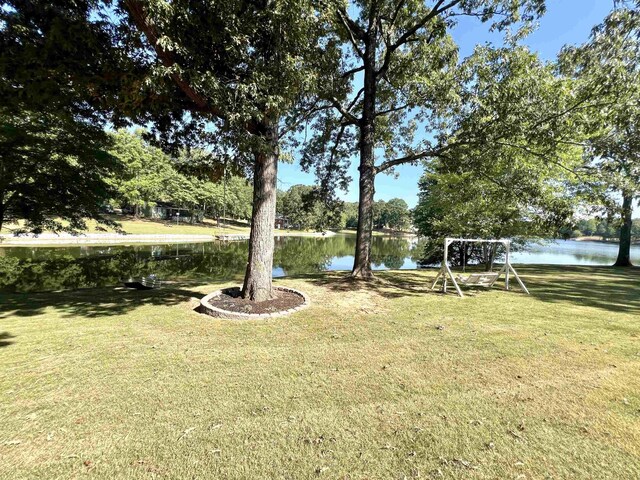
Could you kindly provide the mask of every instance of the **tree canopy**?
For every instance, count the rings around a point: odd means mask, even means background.
[[[85,219],[93,218],[104,224],[111,224],[102,216],[100,208],[112,192],[106,180],[119,167],[114,158],[108,155],[109,140],[103,128],[111,117],[111,101],[116,97],[121,77],[109,73],[125,67],[126,61],[112,47],[112,37],[98,21],[85,21],[94,10],[92,2],[36,2],[16,0],[3,2],[0,9],[0,122],[0,222],[25,218],[25,230],[38,233],[46,230],[76,232],[86,227]]]
[[[589,41],[577,47],[565,47],[560,56],[561,70],[575,79],[575,96],[584,106],[580,122],[587,133],[583,170],[586,180],[583,184],[583,190],[589,199],[600,203],[607,210],[621,219],[620,249],[616,265],[621,266],[630,265],[630,252],[633,203],[640,194],[640,11],[629,8],[619,8],[608,15],[602,23],[594,28]]]

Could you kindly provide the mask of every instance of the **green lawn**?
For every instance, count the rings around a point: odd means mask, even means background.
[[[219,227],[216,221],[211,219],[207,219],[201,224],[178,223],[170,221],[143,219],[135,219],[130,216],[113,215],[110,218],[121,224],[121,228],[128,234],[183,234],[206,235],[231,234],[249,234],[250,228],[247,223],[231,220],[227,221],[224,225]],[[296,230],[275,230],[275,234],[280,235],[301,235],[312,234],[315,232],[307,232]],[[0,232],[7,235],[20,226],[22,222],[18,224],[5,225]],[[98,232],[96,222],[89,220],[87,224],[89,232]]]
[[[292,316],[273,320],[236,322],[203,317],[193,311],[197,298],[219,286],[187,284],[163,291],[131,292],[117,289],[0,296],[0,478],[176,478],[398,479],[407,478],[521,479],[640,479],[640,270],[576,267],[519,268],[532,296],[498,290],[470,293],[466,299],[426,291],[434,272],[387,272],[372,284],[353,283],[337,273],[276,281],[308,292],[313,306]]]

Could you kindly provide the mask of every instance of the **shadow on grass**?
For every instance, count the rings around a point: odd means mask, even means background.
[[[48,308],[52,308],[62,313],[67,318],[79,316],[84,317],[103,317],[124,314],[144,305],[169,306],[179,304],[192,298],[200,299],[203,295],[199,292],[186,289],[184,284],[152,290],[140,291],[118,287],[108,287],[45,293],[0,294],[0,319],[12,317],[29,317],[41,314]]]
[[[518,272],[533,297],[545,302],[570,304],[591,307],[613,312],[640,313],[640,268],[620,268],[601,266],[567,266],[537,265],[535,266],[515,266]],[[337,292],[347,294],[355,290],[365,290],[377,293],[386,298],[397,298],[430,295],[443,295],[439,289],[433,291],[429,289],[437,272],[434,268],[423,270],[405,270],[386,272],[376,272],[374,280],[367,280],[352,279],[347,272],[329,272],[319,275],[310,275],[301,277],[314,284]],[[481,297],[487,290],[464,288],[465,298]],[[513,292],[521,293],[518,284],[512,276],[510,284]],[[493,291],[504,289],[503,278],[493,287]],[[455,295],[454,287],[450,285],[447,295]]]
[[[348,272],[340,271],[327,272],[320,274],[305,275],[297,277],[306,280],[315,285],[326,288],[335,292],[347,294],[355,290],[364,290],[374,292],[386,298],[398,298],[411,296],[437,295],[441,292],[430,290],[431,284],[436,274],[436,270],[398,270],[394,271],[377,271],[373,279],[365,280],[351,277]]]
[[[9,346],[13,344],[15,342],[11,341],[16,337],[8,332],[0,332],[0,348]]]
[[[515,266],[534,298],[544,302],[592,307],[612,312],[640,313],[640,268],[624,268],[581,266]],[[0,294],[0,319],[13,316],[28,317],[41,314],[49,307],[61,312],[66,317],[102,317],[124,314],[144,305],[169,306],[180,304],[192,298],[200,299],[204,294],[189,288],[202,283],[195,281],[167,286],[157,290],[141,291],[109,287],[47,293],[19,294]],[[375,279],[367,281],[351,278],[347,272],[331,272],[294,276],[311,284],[346,295],[357,290],[370,291],[391,299],[430,295],[441,296],[441,292],[429,290],[437,270],[404,270],[377,272]],[[465,296],[479,298],[487,291],[477,290],[465,290]],[[513,282],[514,291],[519,291],[517,285]],[[9,341],[0,336],[0,343]],[[456,296],[451,288],[449,295]],[[505,292],[505,302],[510,294]],[[502,287],[494,286],[494,290]]]
[[[640,313],[640,268],[624,268],[601,266],[530,266],[526,267],[518,267],[518,272],[523,275],[532,296],[545,302],[560,303],[571,303],[576,305],[597,308],[613,312],[634,313]]]

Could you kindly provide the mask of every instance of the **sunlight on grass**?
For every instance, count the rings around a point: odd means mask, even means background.
[[[189,235],[204,235],[237,234],[248,235],[250,232],[250,226],[246,222],[230,220],[219,226],[215,220],[209,219],[205,219],[203,223],[193,224],[183,222],[179,223],[172,221],[144,219],[135,219],[131,217],[114,216],[109,217],[121,225],[122,230],[128,234],[161,234],[168,235],[172,234]],[[114,233],[110,228],[106,230],[98,228],[98,224],[92,220],[87,220],[88,233]],[[315,232],[309,232],[297,230],[281,230],[275,229],[274,235],[299,235],[312,234]],[[23,226],[24,222],[4,225],[0,233],[5,234],[10,234],[16,229]]]
[[[276,280],[309,293],[312,307],[292,316],[268,321],[232,322],[203,317],[193,311],[198,297],[219,286],[193,284],[145,293],[109,289],[30,295],[0,295],[0,454],[3,478],[72,478],[86,474],[98,478],[190,478],[196,470],[199,478],[638,478],[640,474],[640,271],[582,267],[519,268],[532,296],[498,290],[469,292],[467,299],[427,292],[434,271],[381,272],[374,283],[352,282],[342,272]]]

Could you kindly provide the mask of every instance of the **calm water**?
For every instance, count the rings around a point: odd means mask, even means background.
[[[153,273],[164,279],[216,280],[241,278],[245,268],[248,248],[247,242],[228,243],[213,242],[200,244],[186,244],[52,247],[0,247],[0,289],[6,291],[43,291],[114,285],[123,277],[147,275]],[[352,266],[356,237],[352,235],[338,235],[324,238],[300,237],[277,237],[274,258],[274,277],[310,273],[326,270],[349,270]],[[593,242],[559,241],[543,245],[531,245],[527,251],[513,253],[513,263],[591,265],[606,265],[615,262],[617,245]],[[374,269],[415,269],[423,248],[418,242],[399,238],[374,237],[372,261]],[[632,260],[640,261],[640,246],[633,246]]]

